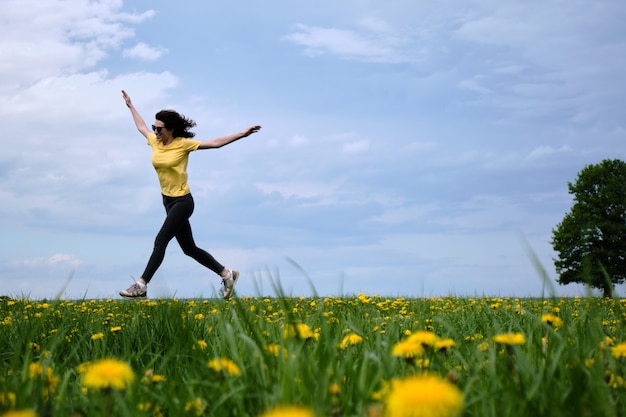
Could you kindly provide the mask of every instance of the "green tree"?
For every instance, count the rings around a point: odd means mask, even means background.
[[[574,196],[574,203],[571,209],[553,231],[552,246],[558,254],[558,259],[554,259],[556,270],[559,276],[557,282],[563,285],[571,283],[583,283],[602,290],[605,297],[612,296],[615,284],[623,283],[626,278],[626,163],[620,160],[604,160],[598,164],[588,165],[579,172],[575,184],[568,183],[569,193]]]

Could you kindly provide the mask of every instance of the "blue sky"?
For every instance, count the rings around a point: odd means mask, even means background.
[[[147,144],[135,128],[119,91],[125,89],[148,124],[159,109],[173,108],[197,121],[197,139],[208,139],[261,123],[263,131],[225,148],[192,153],[189,166],[190,184],[197,206],[191,221],[197,243],[224,264],[243,271],[237,290],[240,295],[273,295],[277,280],[290,295],[349,295],[361,292],[386,296],[540,296],[545,287],[528,251],[530,247],[555,287],[555,295],[585,295],[581,286],[556,286],[550,233],[573,204],[566,186],[584,166],[609,158],[625,159],[626,4],[618,0],[504,2],[495,0],[422,2],[393,0],[226,2],[5,0],[0,5],[0,114],[3,150],[0,154],[0,275],[2,294],[40,298],[114,297],[141,275],[164,214]],[[172,241],[163,264],[150,284],[150,297],[211,297],[217,293],[220,279],[191,260]]]

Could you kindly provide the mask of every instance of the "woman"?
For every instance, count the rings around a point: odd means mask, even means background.
[[[171,239],[175,237],[184,253],[222,277],[224,298],[229,299],[232,295],[234,287],[239,277],[239,272],[224,267],[207,252],[197,247],[194,241],[189,221],[194,209],[194,202],[187,181],[188,153],[200,149],[210,149],[219,148],[259,131],[260,126],[252,126],[242,132],[220,137],[206,141],[193,140],[195,133],[188,131],[197,123],[171,110],[162,110],[157,113],[151,131],[133,105],[127,93],[122,89],[122,94],[126,104],[130,110],[137,128],[147,140],[148,145],[152,147],[152,161],[160,183],[166,215],[165,220],[155,239],[154,248],[144,272],[137,282],[119,293],[124,298],[147,298],[147,285],[164,259],[166,248]]]

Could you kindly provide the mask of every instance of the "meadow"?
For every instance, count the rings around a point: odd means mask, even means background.
[[[626,300],[585,297],[532,299],[482,297],[394,298],[362,294],[346,297],[295,297],[214,299],[84,300],[37,301],[0,297],[0,416],[302,416],[431,417],[464,416],[626,416],[626,349],[624,327]]]

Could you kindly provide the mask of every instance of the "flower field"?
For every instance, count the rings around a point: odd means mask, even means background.
[[[626,300],[589,298],[514,299],[485,297],[389,298],[363,295],[338,298],[237,298],[230,301],[161,299],[136,301],[114,300],[38,301],[0,297],[0,416],[250,416],[279,417],[296,416],[437,417],[460,416],[626,416],[626,336],[624,332]]]

